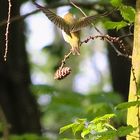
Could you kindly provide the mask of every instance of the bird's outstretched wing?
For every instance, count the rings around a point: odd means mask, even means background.
[[[83,28],[90,25],[94,20],[102,17],[103,16],[105,16],[105,14],[101,14],[103,15],[94,15],[81,18],[71,26],[70,30],[71,32],[75,32],[81,30],[81,28]]]
[[[63,18],[57,15],[53,12],[46,8],[40,5],[35,2],[34,3],[38,9],[39,8],[42,12],[46,13],[45,14],[48,18],[50,20],[57,26],[61,29],[65,31],[69,36],[70,34],[70,28],[68,24],[67,24]]]

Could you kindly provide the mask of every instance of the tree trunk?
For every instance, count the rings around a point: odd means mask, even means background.
[[[129,87],[130,75],[131,64],[131,61],[126,58],[119,56],[117,56],[116,52],[114,50],[111,46],[109,46],[108,51],[109,53],[108,54],[110,66],[111,72],[112,81],[113,89],[114,91],[119,93],[119,95],[120,93],[126,102],[128,98]],[[114,32],[109,35],[113,34],[114,36]]]
[[[24,24],[25,23],[16,21],[16,22],[10,24],[9,37],[9,48],[8,53],[7,60],[5,63],[3,58],[4,54],[5,44],[5,32],[6,26],[4,26],[0,27],[0,80],[0,104],[3,111],[10,126],[10,132],[13,133],[19,134],[26,133],[36,133],[40,134],[41,129],[40,124],[40,115],[35,99],[31,93],[29,88],[30,84],[30,79],[29,66],[27,60],[27,54],[25,48],[25,37],[23,33],[24,33]],[[7,18],[8,8],[8,4],[7,0],[0,0],[0,21],[1,21]],[[18,15],[19,15],[20,1],[21,0],[12,0],[12,10],[11,17]]]
[[[132,58],[132,69],[130,82],[129,99],[128,101],[137,101],[139,100],[140,88],[140,0],[137,0],[136,5],[136,12],[135,21],[134,38],[134,42]],[[132,125],[133,127],[137,127],[136,131],[127,136],[127,140],[140,140],[140,108],[139,106],[135,106],[128,109],[127,119],[127,123],[128,125]]]
[[[131,61],[129,59],[119,56],[117,56],[115,51],[114,50],[110,45],[108,48],[108,54],[110,65],[112,79],[112,83],[114,91],[119,93],[121,94],[125,101],[127,101],[128,97],[129,89],[130,73],[131,69]],[[119,36],[129,34],[129,28],[125,28],[122,32],[122,30],[117,32],[113,30],[109,31],[109,35],[112,36]],[[131,53],[133,44],[133,38],[129,38],[124,38],[124,43],[130,51],[127,51]],[[120,14],[116,12],[111,15],[110,16],[111,20],[114,21],[120,21],[122,20]],[[135,1],[130,0],[126,0],[122,2],[126,4],[127,5],[132,5],[130,6],[135,7]]]

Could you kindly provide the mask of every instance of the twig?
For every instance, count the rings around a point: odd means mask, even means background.
[[[61,80],[68,76],[71,72],[71,68],[69,67],[64,67],[64,65],[66,61],[72,53],[71,49],[70,52],[64,56],[64,58],[61,62],[61,66],[57,69],[54,75],[54,79],[57,80]]]
[[[5,38],[6,44],[5,42],[5,47],[4,60],[5,62],[7,60],[8,46],[8,42],[9,38],[8,40],[9,31],[10,21],[11,12],[11,8],[12,4],[11,6],[11,0],[8,0],[8,16],[6,29]]]
[[[120,39],[127,37],[132,36],[135,34],[131,33],[130,34],[119,36]]]
[[[62,69],[66,61],[66,58],[67,60],[72,53],[72,51],[69,52],[69,53],[65,55],[63,60],[61,62],[61,67],[60,65],[59,69]]]
[[[124,43],[123,45],[122,39],[121,41],[119,37],[112,37],[108,35],[97,35],[95,36],[90,36],[86,39],[83,41],[82,41],[80,45],[84,44],[82,43],[86,43],[90,40],[93,40],[99,38],[102,40],[104,40],[108,41],[117,54],[119,56],[123,56],[127,58],[131,59],[131,56],[130,55],[121,53],[114,45],[114,43],[116,43],[121,47],[119,48],[123,49],[124,53],[126,51],[125,48]]]
[[[130,30],[134,27],[134,23],[132,24],[130,24],[129,29],[129,33],[131,34],[134,33]]]
[[[78,6],[70,0],[70,3],[76,8],[86,17],[87,17],[87,16],[83,10]],[[101,34],[102,34],[98,28],[96,27],[94,23],[91,24],[94,26],[95,30]]]
[[[114,45],[111,41],[107,40],[113,49],[114,49],[118,56],[122,56],[126,58],[129,58],[131,61],[132,57],[131,55],[121,53]]]
[[[40,11],[38,8],[37,10],[35,10],[31,12],[20,16],[18,15],[14,17],[11,17],[10,22],[11,23],[15,21],[22,20],[30,16],[31,15],[32,15]],[[96,2],[90,3],[85,2],[87,3],[80,2],[82,3],[79,2],[75,2],[77,3],[75,4],[85,8],[92,9],[90,8],[94,9],[94,6],[99,3]],[[50,5],[45,6],[48,8],[56,8],[62,6],[67,6],[72,4],[69,3],[54,3]],[[6,25],[7,24],[7,20],[2,20],[4,21],[0,21],[0,27]]]
[[[70,1],[70,3],[76,8],[86,17],[87,17],[87,16],[83,10],[79,7],[71,0]]]
[[[35,10],[31,12],[21,16],[20,15],[14,16],[16,17],[11,17],[10,22],[11,23],[15,21],[22,20],[28,17],[29,16],[34,14],[40,11],[41,10]],[[4,20],[0,22],[0,27],[5,25],[6,23],[7,25],[7,20]]]

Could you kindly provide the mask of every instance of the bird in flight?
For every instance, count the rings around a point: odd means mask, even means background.
[[[95,15],[79,18],[81,19],[77,19],[69,12],[63,16],[65,17],[63,18],[57,15],[53,12],[47,8],[40,5],[35,2],[34,3],[38,9],[39,8],[42,12],[44,12],[46,16],[47,16],[50,21],[51,21],[62,30],[63,37],[65,41],[71,45],[71,50],[73,55],[78,54],[76,55],[80,55],[80,30],[85,27],[90,25],[94,20],[100,17],[107,15],[106,13],[105,13],[101,15]]]

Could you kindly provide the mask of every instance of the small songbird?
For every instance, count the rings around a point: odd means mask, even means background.
[[[65,16],[64,14],[64,18],[61,17],[57,15],[56,14],[45,7],[43,7],[38,4],[34,2],[34,3],[36,6],[38,8],[43,11],[48,18],[50,20],[64,32],[62,32],[64,40],[72,46],[71,50],[74,56],[75,54],[80,55],[80,32],[81,28],[85,27],[91,24],[95,19],[99,18],[99,15],[94,15],[85,17],[78,19],[78,20],[74,18],[74,16],[70,13],[68,12]],[[101,16],[100,14],[100,17],[105,15],[106,14],[102,14]]]

